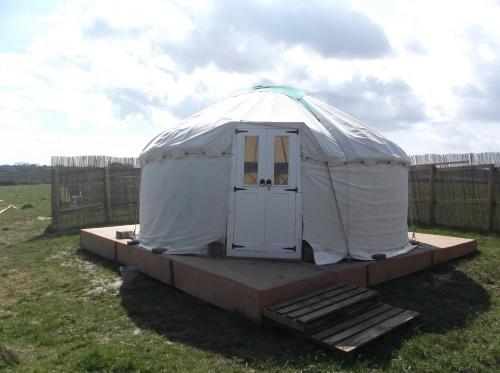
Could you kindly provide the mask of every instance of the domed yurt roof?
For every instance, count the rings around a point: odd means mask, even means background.
[[[210,106],[172,126],[157,136],[146,146],[141,155],[141,161],[147,162],[167,156],[174,156],[201,150],[207,154],[218,153],[228,148],[229,144],[218,140],[221,132],[230,124],[250,122],[266,124],[293,123],[302,123],[310,130],[311,140],[316,143],[321,154],[310,154],[310,156],[319,156],[322,161],[337,162],[382,161],[396,161],[408,164],[410,160],[401,148],[380,134],[339,110],[297,89],[283,86],[256,86],[252,90],[239,94]]]

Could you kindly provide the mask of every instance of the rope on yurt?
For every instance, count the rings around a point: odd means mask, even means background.
[[[349,260],[353,259],[352,258],[350,254],[350,247],[349,243],[350,241],[349,220],[349,214],[350,198],[349,193],[350,189],[349,176],[349,163],[346,163],[346,219],[347,223],[346,230],[346,237],[348,245],[347,246],[347,254],[346,258]]]
[[[342,216],[338,202],[333,180],[330,170],[328,162],[324,163],[328,173],[330,184],[336,208],[342,234],[347,252],[347,253],[346,257],[349,261],[351,257],[350,254],[350,247],[348,238],[345,229],[343,222]]]
[[[408,187],[408,211],[410,219],[410,225],[412,233],[412,237],[410,241],[411,244],[414,244],[419,245],[419,243],[416,239],[416,234],[413,216],[413,213],[411,205],[410,193],[410,189]]]
[[[139,187],[138,189],[135,183],[133,183],[133,194],[135,194],[136,200],[136,205],[135,218],[133,236],[133,240],[136,240],[137,236],[136,235],[136,230],[139,219],[139,204],[140,200],[139,191]]]

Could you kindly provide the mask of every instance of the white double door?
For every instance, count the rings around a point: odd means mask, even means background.
[[[255,128],[249,126],[235,131],[235,152],[234,187],[232,193],[233,213],[228,226],[228,256],[238,256],[301,259],[301,246],[300,193],[298,193],[299,151],[299,131],[292,129],[277,129]]]

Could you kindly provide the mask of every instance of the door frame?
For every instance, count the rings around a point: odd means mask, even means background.
[[[227,219],[226,240],[226,256],[231,257],[262,258],[266,258],[284,260],[302,260],[302,254],[303,219],[302,208],[302,160],[302,156],[301,134],[304,124],[300,122],[276,122],[272,123],[260,122],[245,122],[245,124],[235,122],[232,148],[229,199]],[[256,129],[297,130],[298,132],[297,149],[296,186],[298,190],[295,194],[295,241],[296,252],[284,252],[278,257],[275,252],[240,250],[234,250],[232,247],[233,243],[234,225],[235,221],[234,217],[235,211],[236,192],[234,189],[236,185],[237,169],[237,148],[236,135],[238,130],[246,131],[250,131]]]

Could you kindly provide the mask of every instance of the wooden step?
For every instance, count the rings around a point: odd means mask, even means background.
[[[333,322],[330,326],[309,336],[312,341],[319,343],[327,347],[341,350],[345,352],[351,352],[365,344],[398,327],[407,323],[419,315],[417,312],[403,309],[386,304],[380,303],[374,308],[362,313],[355,317],[337,323]]]
[[[313,341],[329,348],[338,349],[345,352],[351,352],[368,342],[415,318],[419,313],[376,301],[378,295],[376,291],[350,284],[341,283],[314,291],[270,307],[266,308],[263,313],[264,319],[280,327],[296,332]]]
[[[342,283],[330,287],[324,288],[265,309],[264,308],[263,317],[276,323],[285,325],[297,331],[304,332],[313,330],[324,323],[324,321],[334,317],[339,317],[347,310],[354,305],[369,301],[373,301],[379,295],[376,291],[350,284]]]

